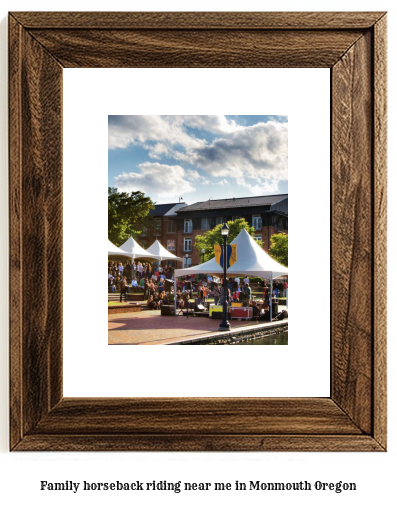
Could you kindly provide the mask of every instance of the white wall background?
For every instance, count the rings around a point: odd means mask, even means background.
[[[276,397],[329,396],[330,356],[330,146],[330,69],[64,69],[64,301],[64,396],[270,396]],[[96,255],[90,255],[90,268],[101,274],[107,262],[107,114],[222,114],[232,109],[231,114],[288,114],[289,191],[289,285],[297,290],[289,290],[289,345],[285,347],[137,347],[107,346],[107,294],[103,292],[103,279],[99,276],[90,278],[90,293],[83,293],[84,309],[80,311],[76,305],[76,245],[95,247]],[[321,307],[310,313],[310,323],[302,304],[312,291],[314,278],[320,282],[317,289],[321,294]],[[90,218],[85,223],[75,199],[76,183],[86,194],[85,202]],[[307,235],[315,234],[316,240],[309,259],[301,245]],[[308,201],[314,213],[302,215],[302,205]]]
[[[111,502],[121,506],[140,505],[163,504],[200,505],[204,502],[211,505],[220,503],[219,493],[213,492],[206,493],[198,492],[176,495],[170,492],[149,495],[128,493],[46,493],[39,490],[39,480],[59,482],[69,480],[80,482],[84,480],[102,482],[119,480],[124,482],[161,480],[174,481],[247,481],[251,480],[270,481],[291,481],[356,482],[358,489],[355,493],[343,493],[335,497],[335,493],[305,492],[278,493],[254,492],[242,495],[235,492],[222,494],[222,500],[231,504],[248,503],[253,506],[278,503],[282,505],[293,502],[310,506],[353,505],[372,506],[376,504],[392,505],[395,500],[394,484],[397,455],[395,430],[396,426],[396,370],[393,366],[396,360],[395,327],[390,290],[389,313],[389,452],[380,454],[334,453],[220,454],[118,453],[40,453],[22,454],[8,453],[8,302],[6,276],[8,272],[7,253],[7,80],[5,71],[7,63],[7,35],[6,14],[8,10],[111,10],[298,10],[382,10],[389,10],[389,48],[396,48],[396,5],[390,0],[380,2],[344,0],[318,2],[302,0],[299,5],[292,1],[268,2],[248,0],[241,2],[202,1],[188,3],[174,0],[137,2],[118,1],[110,4],[99,0],[94,4],[85,0],[54,3],[48,1],[38,0],[33,4],[27,1],[5,0],[0,17],[1,62],[0,131],[0,225],[0,267],[4,280],[0,294],[0,496],[3,505],[80,506],[95,502],[95,506],[105,506]],[[396,152],[394,139],[396,135],[396,60],[390,50],[389,87],[390,92],[389,105],[389,167],[396,166]],[[389,171],[389,217],[396,216],[396,199],[392,196],[396,186],[395,172]],[[397,258],[394,238],[389,239],[389,259]],[[389,287],[393,287],[396,277],[396,269],[389,265]]]

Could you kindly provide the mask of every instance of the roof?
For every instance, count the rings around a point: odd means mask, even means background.
[[[225,199],[209,200],[202,202],[198,202],[184,207],[181,211],[185,212],[194,211],[235,208],[243,208],[261,206],[271,206],[289,197],[288,194],[277,194],[279,195],[259,196],[254,196],[239,198],[231,198]]]
[[[163,216],[166,214],[173,208],[179,204],[181,204],[186,205],[183,203],[170,203],[168,204],[155,204],[155,208],[149,211],[148,215],[156,216],[161,217],[159,216]]]
[[[237,275],[258,276],[262,278],[268,279],[288,274],[288,268],[281,265],[268,255],[255,241],[249,234],[246,229],[242,229],[239,235],[230,243],[237,245],[237,261],[226,271],[230,275]],[[178,269],[175,270],[175,276],[177,277],[192,274],[222,274],[223,270],[214,257],[208,261],[202,264],[188,268]]]
[[[179,203],[175,205],[174,206],[174,207],[169,210],[164,216],[177,216],[177,211],[178,211],[182,208],[186,207],[186,203],[182,202],[184,203]]]
[[[152,254],[143,249],[134,238],[130,237],[124,244],[120,246],[120,250],[124,250],[125,254],[133,258],[146,258],[151,259],[158,260],[158,256]]]
[[[183,258],[178,257],[173,254],[164,248],[164,246],[157,240],[155,240],[155,241],[146,251],[160,258],[159,260],[176,260],[183,261]]]

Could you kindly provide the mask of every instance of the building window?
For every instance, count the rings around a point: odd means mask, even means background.
[[[216,217],[216,225],[220,225],[224,223],[223,218],[224,217]]]
[[[256,241],[260,240],[258,241],[262,241],[262,235],[254,234],[253,237],[254,240]]]
[[[175,239],[170,239],[172,240],[167,240],[167,250],[170,251],[175,251]]]
[[[175,222],[171,221],[167,223],[167,233],[175,233],[176,231]]]
[[[184,233],[192,233],[193,228],[192,225],[192,220],[190,219],[188,220],[184,220]]]
[[[210,219],[208,218],[202,218],[201,221],[201,230],[209,230],[211,228],[210,225]]]
[[[239,216],[232,216],[232,221],[238,220],[239,219],[243,217]]]
[[[184,238],[184,251],[187,252],[191,252],[192,250],[192,239],[190,238]]]
[[[160,236],[161,234],[161,219],[155,219],[154,235],[156,236]]]
[[[142,227],[141,237],[147,237],[147,228],[143,226]]]
[[[253,215],[252,218],[252,226],[253,226],[255,230],[261,230],[262,228],[262,219],[261,215]]]

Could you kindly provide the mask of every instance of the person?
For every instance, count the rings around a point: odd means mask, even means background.
[[[250,280],[249,280],[248,276],[244,278],[244,285],[249,285]]]
[[[240,297],[240,290],[238,289],[239,290],[235,291],[232,297],[233,301],[237,301],[235,302],[239,301]]]
[[[127,280],[125,276],[124,276],[121,281],[120,286],[120,304],[122,301],[123,295],[126,303],[127,301]]]
[[[113,276],[110,276],[108,279],[108,286],[110,290],[111,293],[115,293],[116,291],[115,285],[114,284],[114,280]]]
[[[284,280],[283,287],[283,295],[286,296],[287,292],[286,292],[288,288],[288,283],[285,281]]]
[[[148,284],[149,294],[149,295],[154,296],[156,287],[155,286],[153,282],[153,280],[150,280]]]
[[[163,304],[166,305],[167,303],[167,297],[165,291],[163,291],[160,293],[159,300],[159,306],[160,308]]]
[[[158,292],[155,292],[153,299],[156,306],[155,309],[160,309],[161,304],[160,301],[160,296]]]
[[[244,299],[246,302],[247,303],[243,306],[248,306],[248,303],[251,299],[251,289],[248,282],[248,284],[245,285],[244,290]]]
[[[234,281],[232,277],[231,276],[227,282],[228,288],[231,293],[232,295],[233,293],[233,291]]]
[[[137,292],[138,288],[138,283],[136,279],[134,278],[131,282],[132,290],[135,292]]]
[[[149,296],[147,303],[147,307],[150,309],[156,309],[156,303],[154,301],[153,296]]]
[[[143,267],[141,263],[141,262],[138,261],[137,265],[138,279],[140,280],[142,276]]]
[[[234,288],[235,293],[237,291],[238,291],[240,284],[240,279],[239,277],[235,277],[234,280],[234,284],[233,282]]]
[[[201,293],[202,291],[202,300],[204,304],[208,295],[208,287],[203,285],[202,288]]]
[[[189,300],[190,298],[190,293],[189,291],[185,291],[182,295],[183,308],[189,310],[190,307],[191,309],[191,304]],[[181,305],[182,307],[182,304]]]
[[[260,310],[257,305],[256,301],[252,301],[251,304],[251,305],[253,309],[253,320],[257,320],[260,315]]]
[[[128,261],[124,269],[124,273],[127,279],[127,283],[130,284],[132,280],[132,269],[130,261]]]
[[[182,298],[181,291],[179,290],[177,290],[176,299],[176,307],[179,308],[182,303]]]
[[[217,284],[215,284],[213,292],[214,294],[214,301],[215,305],[218,305],[220,295],[220,291]]]

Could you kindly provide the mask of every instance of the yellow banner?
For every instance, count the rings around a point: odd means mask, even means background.
[[[218,264],[222,267],[221,261],[222,249],[221,245],[217,244],[215,244],[214,247],[215,259]]]
[[[237,246],[236,244],[232,244],[231,247],[231,252],[229,260],[229,266],[227,267],[231,267],[237,260]]]
[[[237,247],[236,243],[231,245],[227,245],[226,252],[227,262],[226,267],[227,265],[227,269],[233,265],[237,260]],[[223,268],[224,263],[223,258],[223,246],[218,244],[217,243],[214,247],[215,259],[218,264]]]

